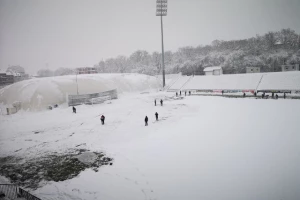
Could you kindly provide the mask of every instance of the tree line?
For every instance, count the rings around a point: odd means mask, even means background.
[[[291,29],[283,29],[275,32],[269,32],[263,35],[257,35],[251,38],[240,40],[222,41],[224,40],[215,40],[209,45],[200,45],[195,47],[189,46],[183,47],[174,52],[166,51],[164,56],[165,60],[165,69],[168,74],[180,72],[185,75],[202,75],[204,67],[217,66],[222,66],[225,74],[246,73],[246,67],[251,66],[260,67],[262,72],[281,71],[281,64],[300,64],[300,35]],[[139,73],[151,75],[155,75],[160,74],[162,70],[161,63],[161,53],[157,52],[150,53],[144,50],[137,50],[129,56],[119,56],[101,61],[94,66],[99,73]],[[40,70],[37,75],[46,76],[63,75],[74,74],[74,70],[66,68],[60,68],[55,71],[45,70]]]

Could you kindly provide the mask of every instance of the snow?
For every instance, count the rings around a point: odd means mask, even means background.
[[[95,153],[91,152],[83,152],[83,153],[75,157],[78,159],[78,160],[86,164],[88,164],[92,163],[97,159],[97,155]]]
[[[300,117],[300,105],[298,100],[235,99],[216,97],[189,96],[181,99],[175,99],[170,93],[160,92],[150,92],[142,94],[124,94],[120,99],[112,100],[111,104],[85,105],[77,106],[77,114],[73,114],[71,108],[60,107],[51,111],[31,112],[22,111],[10,116],[0,116],[0,157],[9,155],[20,156],[26,159],[47,154],[49,152],[63,152],[80,144],[80,148],[85,148],[91,151],[103,151],[114,160],[113,165],[100,167],[98,172],[89,169],[84,171],[74,179],[58,182],[48,182],[41,188],[32,192],[37,196],[45,200],[64,199],[127,199],[134,200],[147,199],[181,200],[185,199],[194,200],[199,199],[230,200],[234,199],[245,200],[259,199],[264,200],[300,200],[300,177],[299,173],[300,165],[300,139],[298,122]],[[153,99],[164,99],[164,106],[154,106]],[[106,115],[106,124],[101,126],[100,119],[101,114]],[[149,126],[145,127],[143,120],[146,114],[149,118]],[[154,112],[159,112],[159,122],[155,121]]]
[[[300,90],[300,72],[281,72],[279,73],[269,73],[263,76],[262,80],[258,88],[258,90],[268,90],[266,89],[275,90]]]
[[[255,74],[250,74],[252,75],[246,74],[224,75],[220,76],[195,76],[185,85],[183,89],[190,90],[207,90],[228,89],[236,90],[241,89],[256,89],[260,80],[262,76],[262,74]]]
[[[203,72],[204,70],[204,72],[216,70],[221,69],[223,68],[219,66],[214,66],[212,67],[208,67],[204,68]]]
[[[168,90],[179,90],[193,77],[191,76],[181,76],[177,81],[170,86]]]
[[[185,90],[246,90],[300,90],[300,72],[276,72],[274,73],[264,73],[242,74],[237,74],[217,76],[194,76],[189,79],[185,76],[184,76],[173,84],[169,89],[178,90],[182,89]]]
[[[8,105],[16,101],[22,102],[22,109],[39,110],[46,109],[48,105],[61,104],[65,103],[67,94],[77,94],[76,75],[69,75],[67,76],[63,76],[43,78],[38,78],[22,81],[11,85],[0,90],[0,103]],[[118,93],[120,94],[128,92],[141,92],[151,90],[158,90],[161,84],[155,77],[138,74],[91,74],[87,75],[78,75],[77,78],[79,94],[97,93],[113,89],[117,89]]]

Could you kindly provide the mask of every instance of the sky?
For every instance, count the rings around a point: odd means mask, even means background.
[[[33,74],[40,69],[49,69],[54,70],[61,67],[71,68],[92,66],[102,60],[121,55],[128,56],[137,50],[145,50],[151,53],[155,51],[161,52],[161,30],[160,17],[155,16],[156,0],[46,0],[0,0],[0,69],[4,70],[11,65],[21,65],[29,74]],[[214,40],[223,40],[244,39],[255,36],[257,34],[261,35],[271,31],[277,31],[283,28],[291,28],[300,34],[300,0],[294,0],[172,0],[168,0],[168,15],[163,17],[164,39],[165,50],[176,51],[179,47],[204,45],[209,44]]]

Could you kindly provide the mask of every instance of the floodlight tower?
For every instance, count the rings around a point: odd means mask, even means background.
[[[161,18],[161,30],[162,46],[162,67],[163,83],[163,87],[165,87],[165,74],[164,57],[164,50],[163,33],[163,18],[161,17],[166,16],[167,16],[167,0],[156,0],[156,16],[160,16]]]

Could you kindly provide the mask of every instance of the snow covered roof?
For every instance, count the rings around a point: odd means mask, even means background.
[[[203,72],[204,70],[204,72],[216,70],[221,69],[223,68],[219,66],[214,66],[212,67],[208,67],[204,68]]]
[[[0,68],[0,73],[2,73],[6,74],[6,71]]]

